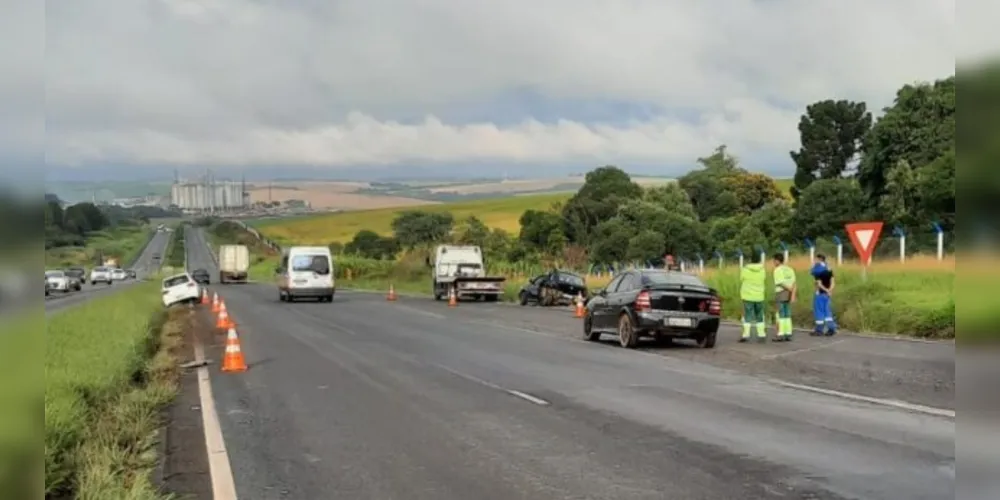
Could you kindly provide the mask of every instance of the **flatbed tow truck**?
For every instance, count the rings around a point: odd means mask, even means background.
[[[502,276],[487,276],[481,248],[477,246],[439,245],[436,249],[433,263],[427,258],[427,264],[433,268],[433,278],[432,292],[436,300],[447,299],[453,292],[457,300],[468,298],[475,300],[481,299],[488,302],[495,302],[503,296],[506,278]]]

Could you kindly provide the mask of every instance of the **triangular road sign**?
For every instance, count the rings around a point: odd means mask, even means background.
[[[883,226],[883,222],[858,222],[845,225],[846,231],[853,245],[863,264],[867,266],[870,262],[871,256],[878,242]]]

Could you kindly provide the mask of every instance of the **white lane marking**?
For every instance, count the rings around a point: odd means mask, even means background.
[[[514,390],[507,390],[506,392],[512,395],[528,401],[537,405],[544,406],[548,406],[550,403],[547,401],[529,394],[520,391]]]
[[[954,419],[956,415],[955,411],[916,404],[897,400],[878,398],[828,389],[776,380],[771,380],[772,384],[788,388],[812,392],[829,396],[895,408],[907,411]]]
[[[806,348],[798,349],[760,356],[760,359],[768,360],[793,355],[816,351],[821,350],[844,342],[848,339],[838,339],[838,340],[814,346]]]
[[[210,479],[212,486],[214,500],[237,500],[235,483],[212,392],[209,371],[207,366],[201,366],[197,370],[200,403],[202,411],[202,417],[206,448],[208,457]],[[200,341],[196,339],[194,347],[196,361],[200,363],[204,362],[204,350]]]
[[[433,318],[438,319],[448,319],[443,315],[428,311],[426,311],[416,308],[400,304],[398,304],[393,307],[401,309],[405,309],[414,313]]]
[[[551,403],[545,400],[524,392],[510,389],[506,389],[498,385],[476,377],[455,370],[449,367],[436,363],[432,363],[432,365],[458,377],[489,388],[495,390],[500,391],[519,398],[540,406],[547,406]]]

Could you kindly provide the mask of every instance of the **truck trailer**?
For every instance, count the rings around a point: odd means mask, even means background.
[[[218,261],[220,271],[219,276],[219,281],[221,284],[234,283],[246,283],[248,279],[248,272],[250,264],[250,256],[248,247],[241,245],[221,245],[219,248]]]
[[[501,276],[487,276],[481,248],[477,246],[439,245],[435,252],[435,259],[432,265],[428,257],[427,264],[433,268],[433,288],[432,292],[436,300],[447,299],[452,292],[457,299],[470,298],[475,300],[496,301],[503,295],[506,278]]]

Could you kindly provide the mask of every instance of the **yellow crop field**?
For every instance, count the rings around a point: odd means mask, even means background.
[[[540,210],[548,209],[552,204],[568,200],[572,193],[556,193],[552,194],[517,196],[414,207],[354,211],[294,219],[273,219],[252,224],[267,237],[279,242],[307,244],[328,244],[334,242],[347,243],[359,231],[365,229],[385,235],[391,234],[391,223],[398,214],[408,210],[418,210],[430,212],[450,212],[457,222],[469,216],[476,216],[491,228],[501,229],[514,233],[519,231],[519,220],[524,211],[531,209]]]

